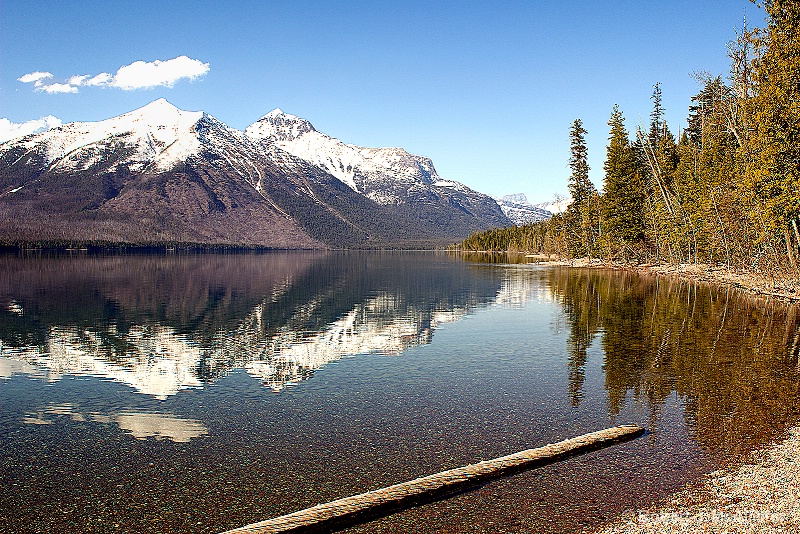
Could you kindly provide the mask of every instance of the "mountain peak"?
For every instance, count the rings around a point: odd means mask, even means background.
[[[177,117],[191,117],[197,120],[201,117],[203,112],[190,112],[182,110],[172,104],[164,98],[159,98],[139,108],[124,114],[121,117],[128,116],[142,117],[156,122],[161,121],[173,122]]]
[[[177,109],[175,106],[165,99],[166,98],[161,97],[153,101],[145,106],[143,107],[156,106],[167,106],[172,107]]]
[[[72,122],[54,130],[48,130],[36,135],[25,141],[30,147],[37,146],[51,167],[60,172],[70,172],[86,170],[105,161],[105,152],[117,144],[123,143],[129,148],[129,153],[108,169],[112,171],[119,162],[136,171],[154,163],[156,168],[166,170],[199,150],[200,144],[195,127],[205,114],[201,111],[193,112],[180,110],[165,99],[160,98],[144,106],[116,117],[94,122]]]
[[[305,119],[286,113],[279,108],[275,108],[256,122],[246,128],[245,133],[247,136],[257,141],[287,141],[296,139],[309,132],[316,131],[312,124]]]
[[[262,121],[264,119],[271,119],[280,116],[287,115],[281,108],[277,107],[262,117]]]

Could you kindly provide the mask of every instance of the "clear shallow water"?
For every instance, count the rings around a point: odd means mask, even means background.
[[[352,528],[352,532],[577,532],[613,518],[624,509],[651,503],[708,470],[782,435],[798,418],[798,310],[708,287],[620,273],[467,262],[445,255],[401,253],[276,253],[223,255],[0,257],[0,482],[0,532],[70,531],[75,532],[217,532],[333,499],[626,422],[638,422],[652,431],[639,440],[495,482],[458,496]]]

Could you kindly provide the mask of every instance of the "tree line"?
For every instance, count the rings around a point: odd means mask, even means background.
[[[797,275],[800,264],[800,47],[800,3],[787,0],[766,0],[762,4],[768,14],[766,28],[747,29],[746,24],[727,48],[731,63],[730,77],[698,75],[702,90],[691,99],[687,128],[676,137],[665,121],[660,82],[654,85],[649,125],[628,132],[622,111],[615,105],[611,112],[602,191],[598,191],[589,179],[585,128],[579,118],[570,127],[569,192],[573,200],[565,212],[543,222],[474,233],[457,246],[463,250],[524,251],[575,257],[596,257],[617,261],[652,261],[678,263],[714,263],[766,272]]]

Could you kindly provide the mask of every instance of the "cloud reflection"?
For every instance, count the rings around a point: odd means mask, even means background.
[[[184,419],[169,414],[149,413],[120,413],[113,417],[119,427],[137,439],[145,439],[152,436],[158,439],[165,439],[177,442],[188,442],[193,438],[201,437],[208,434],[208,429],[200,422],[196,420]]]
[[[68,417],[71,421],[79,422],[90,421],[103,424],[117,424],[120,429],[137,439],[142,440],[152,437],[158,440],[166,440],[183,443],[188,442],[192,439],[208,435],[208,429],[200,421],[182,418],[171,414],[144,412],[125,412],[113,414],[104,414],[96,412],[81,413],[76,405],[69,403],[62,404],[50,404],[35,411],[26,413],[23,418],[23,424],[44,425],[54,424],[56,417]]]

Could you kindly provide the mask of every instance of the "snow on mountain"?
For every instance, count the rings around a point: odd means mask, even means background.
[[[193,128],[204,116],[204,112],[188,112],[180,110],[163,99],[159,99],[141,108],[110,119],[96,122],[73,122],[12,142],[44,156],[51,170],[67,171],[72,170],[84,170],[99,162],[106,154],[106,148],[131,152],[123,161],[133,170],[140,170],[148,164],[155,163],[159,169],[165,170],[199,150],[200,145]]]
[[[260,140],[281,141],[292,141],[304,134],[316,131],[312,124],[306,120],[284,112],[279,108],[275,108],[245,130],[246,135]]]
[[[505,215],[516,225],[523,225],[542,221],[548,219],[552,216],[552,212],[533,205],[528,202],[526,196],[521,192],[516,194],[506,195],[501,198],[495,198],[495,199]]]
[[[209,151],[225,161],[260,191],[262,178],[254,159],[264,158],[290,166],[298,160],[311,164],[337,178],[355,191],[381,204],[395,204],[426,195],[431,187],[445,188],[459,193],[476,194],[462,183],[440,179],[430,159],[412,154],[401,148],[369,148],[348,144],[317,131],[310,122],[276,108],[241,133],[202,111],[183,111],[161,98],[141,108],[110,119],[94,122],[73,122],[9,141],[3,149],[22,148],[25,155],[36,155],[45,159],[49,171],[66,172],[86,170],[98,164],[105,164],[104,170],[113,172],[123,163],[131,172],[167,171],[190,158]]]
[[[401,148],[369,148],[348,144],[317,131],[309,121],[286,113],[279,109],[275,109],[245,129],[245,135],[258,142],[268,151],[283,151],[323,169],[356,191],[381,204],[390,204],[400,202],[407,192],[415,186],[431,185],[456,189],[469,189],[457,182],[442,180],[438,175],[430,159],[412,154]],[[398,191],[398,186],[402,188],[402,192]]]
[[[21,146],[29,153],[35,153],[44,157],[51,171],[61,172],[80,171],[109,160],[114,161],[103,170],[113,172],[123,163],[132,171],[167,171],[204,151],[214,152],[216,158],[222,158],[241,176],[258,189],[262,178],[257,166],[252,160],[259,152],[258,147],[243,134],[202,111],[182,111],[164,99],[160,98],[143,107],[116,117],[96,122],[72,122],[38,134],[11,141],[8,146]]]
[[[515,194],[504,195],[500,200],[508,203],[517,204],[528,204],[527,196],[523,193],[517,193]]]
[[[554,214],[558,213],[562,213],[566,211],[567,207],[571,204],[572,198],[568,196],[564,197],[560,195],[556,195],[553,201],[545,202],[541,203],[533,204],[534,207],[541,209],[546,210]]]
[[[459,182],[440,179],[430,158],[412,154],[401,148],[370,148],[347,144],[316,130],[310,122],[276,108],[241,133],[202,111],[183,111],[161,98],[141,108],[110,119],[94,122],[73,122],[12,140],[3,145],[4,150],[20,148],[24,151],[18,160],[31,155],[43,158],[50,171],[61,172],[84,171],[98,164],[104,164],[104,171],[114,171],[123,164],[132,172],[167,171],[190,158],[209,151],[225,161],[259,190],[262,178],[253,159],[268,159],[289,166],[298,159],[311,164],[337,178],[355,191],[381,204],[396,204],[425,197],[435,187],[469,195],[480,195]]]

